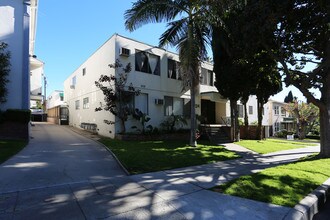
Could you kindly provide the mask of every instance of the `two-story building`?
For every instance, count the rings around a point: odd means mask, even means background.
[[[109,64],[115,63],[117,59],[124,65],[131,63],[132,71],[128,74],[127,85],[131,85],[136,89],[140,90],[140,95],[136,96],[132,96],[131,108],[137,108],[148,115],[151,119],[147,124],[157,127],[169,116],[173,114],[176,115],[190,116],[190,90],[183,90],[179,64],[180,63],[178,54],[173,53],[161,48],[150,45],[116,34],[115,34],[99,48],[64,81],[64,92],[65,96],[64,100],[67,104],[69,109],[69,122],[72,126],[85,128],[85,125],[94,125],[86,128],[96,128],[98,133],[105,136],[113,137],[122,130],[119,120],[112,114],[104,111],[98,112],[94,110],[104,104],[104,95],[95,85],[95,81],[98,81],[101,75],[116,76],[123,71],[120,69],[109,68]],[[217,126],[227,125],[230,126],[230,108],[229,101],[221,97],[214,85],[215,77],[212,64],[207,62],[202,62],[200,69],[200,83],[196,97],[196,114],[199,115],[199,124],[211,124]],[[275,118],[278,116],[275,101],[271,101],[264,105],[263,118],[263,125],[267,126],[266,137],[273,134],[282,128],[288,115],[283,113],[283,107],[280,107],[280,118]],[[257,120],[257,101],[256,96],[251,96],[247,104],[248,110],[249,123],[254,125]],[[132,126],[139,126],[137,121],[131,117],[126,123],[126,130],[131,131]],[[239,117],[244,118],[243,106],[239,102]],[[116,122],[112,125],[106,124],[104,120]]]
[[[112,69],[107,65],[115,63],[118,58],[123,65],[131,63],[132,69],[128,76],[127,85],[133,85],[136,89],[140,90],[140,95],[134,97],[133,104],[133,108],[137,108],[147,115],[152,119],[147,123],[155,127],[159,127],[160,123],[168,116],[173,114],[178,115],[189,115],[190,107],[190,91],[183,91],[181,75],[178,67],[179,61],[179,55],[157,47],[156,47],[115,34],[107,41],[65,80],[64,84],[65,102],[69,105],[70,119],[70,125],[79,127],[83,124],[95,124],[99,134],[112,137],[117,133],[121,131],[120,123],[114,116],[108,112],[95,112],[95,108],[100,107],[104,101],[104,96],[100,90],[95,86],[95,81],[98,81],[101,75],[110,75],[117,76],[121,69]],[[210,63],[204,62],[201,66],[201,83],[199,87],[199,91],[196,97],[196,114],[203,116],[202,123],[216,124],[223,124],[225,120],[229,117],[228,111],[229,105],[227,100],[221,98],[213,84],[214,80],[213,67]],[[126,128],[130,128],[138,123],[131,117],[127,122]],[[103,120],[108,120],[116,122],[114,125],[105,124]]]

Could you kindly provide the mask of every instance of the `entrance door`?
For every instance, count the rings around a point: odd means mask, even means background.
[[[203,100],[202,98],[201,103],[201,113],[202,119],[201,123],[204,124],[214,124],[216,123],[215,110],[215,102],[214,102],[207,100]]]

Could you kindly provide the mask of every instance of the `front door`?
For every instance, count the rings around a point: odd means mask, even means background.
[[[214,124],[216,123],[215,110],[215,102],[214,102],[207,100],[203,100],[202,98],[201,103],[201,117],[202,115],[201,123],[204,124]]]

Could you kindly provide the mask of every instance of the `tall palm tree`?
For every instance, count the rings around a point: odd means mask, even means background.
[[[208,9],[207,0],[139,0],[132,4],[132,8],[125,12],[125,26],[129,31],[133,31],[145,24],[152,23],[167,22],[167,29],[160,37],[159,46],[162,47],[168,45],[178,48],[181,65],[181,68],[186,76],[181,78],[186,79],[183,83],[184,86],[189,86],[191,98],[191,123],[190,146],[196,146],[196,123],[195,102],[196,90],[199,84],[199,69],[201,61],[206,59],[207,55],[206,45],[209,41],[210,31],[207,20]]]

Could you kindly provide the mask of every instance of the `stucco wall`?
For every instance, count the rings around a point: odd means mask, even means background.
[[[29,74],[28,70],[23,68],[26,63],[23,62],[28,62],[28,54],[25,54],[26,46],[28,46],[28,39],[24,39],[24,33],[26,26],[24,28],[24,15],[26,7],[21,0],[0,0],[0,40],[8,44],[8,49],[11,54],[11,70],[10,74],[8,78],[10,81],[7,85],[8,91],[7,102],[0,106],[4,110],[10,108],[15,109],[19,109],[28,107],[27,104],[28,100],[24,100],[23,93],[27,89],[22,86],[24,80],[23,76],[27,74],[26,78]]]

